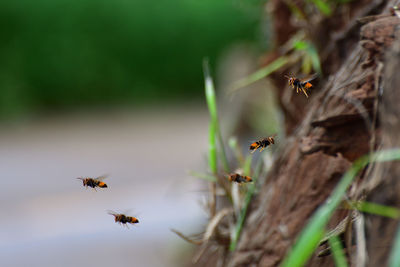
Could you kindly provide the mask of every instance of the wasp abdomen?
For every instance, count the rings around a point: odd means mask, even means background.
[[[102,182],[99,182],[98,186],[102,188],[107,188],[108,187],[106,183]]]
[[[274,144],[274,136],[270,137],[268,137],[261,140],[255,142],[250,145],[250,149],[252,153],[258,149],[259,148],[261,148],[260,152],[265,148],[271,144]]]
[[[239,174],[236,173],[234,174],[229,175],[228,179],[232,182],[243,183],[252,182],[252,179],[248,176],[243,176]]]

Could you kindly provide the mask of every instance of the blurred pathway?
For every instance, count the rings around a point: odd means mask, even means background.
[[[1,127],[0,134],[0,266],[177,266],[172,258],[179,248],[187,251],[187,244],[170,232],[168,228],[176,228],[190,234],[200,228],[206,217],[198,203],[200,182],[186,174],[188,170],[204,170],[207,141],[208,114],[205,109],[183,107],[135,113],[120,112],[112,113],[98,113],[92,116],[79,114],[42,120],[34,124],[6,127]],[[107,214],[105,210],[128,211],[139,218],[141,224],[127,228],[113,223],[113,217]],[[74,179],[81,176],[99,176],[104,174],[110,174],[106,181],[110,188],[94,191],[83,187],[81,181]]]

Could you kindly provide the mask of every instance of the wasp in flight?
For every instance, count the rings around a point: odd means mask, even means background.
[[[102,181],[102,180],[106,178],[106,176],[101,176],[96,178],[92,178],[86,177],[88,178],[76,178],[82,180],[83,184],[83,186],[90,187],[94,188],[96,191],[96,187],[102,188],[106,188],[108,187],[107,184]]]
[[[273,136],[265,138],[262,139],[251,144],[249,150],[250,148],[251,153],[253,153],[259,148],[261,148],[260,152],[265,149],[265,148],[271,144],[274,144],[274,137],[277,135],[273,135]]]
[[[289,85],[292,86],[293,89],[296,89],[296,92],[299,93],[299,91],[302,92],[308,97],[307,90],[312,88],[313,86],[310,82],[316,78],[318,76],[315,74],[309,78],[304,80],[300,80],[300,79],[294,77],[290,77],[286,75],[285,76],[288,80]]]
[[[229,181],[234,182],[240,183],[238,184],[252,182],[252,178],[251,178],[248,176],[243,176],[239,174],[235,173],[236,174],[230,174],[228,177]]]
[[[115,218],[115,222],[121,224],[126,225],[127,227],[127,223],[134,224],[139,223],[139,220],[137,218],[125,215],[126,214],[121,214],[111,211],[109,211],[108,214],[113,215]]]

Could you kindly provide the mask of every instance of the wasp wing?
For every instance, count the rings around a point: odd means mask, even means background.
[[[108,175],[104,175],[94,178],[94,180],[102,181],[108,177]]]
[[[112,210],[107,210],[107,212],[108,214],[116,216],[117,215],[123,215],[133,217],[137,218],[136,217],[141,214],[141,212],[137,213],[134,211],[132,212],[133,209],[131,208],[129,209],[127,209],[120,212],[116,212]],[[133,213],[136,215],[129,215]]]
[[[307,78],[306,79],[302,79],[301,81],[302,83],[306,83],[311,81],[317,78],[318,76],[318,74],[316,73]]]
[[[107,210],[107,213],[114,216],[120,215],[120,213],[110,210]]]

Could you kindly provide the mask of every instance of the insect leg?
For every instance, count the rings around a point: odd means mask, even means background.
[[[304,87],[302,87],[303,92],[306,96],[308,99],[308,96],[306,90],[305,91]]]

